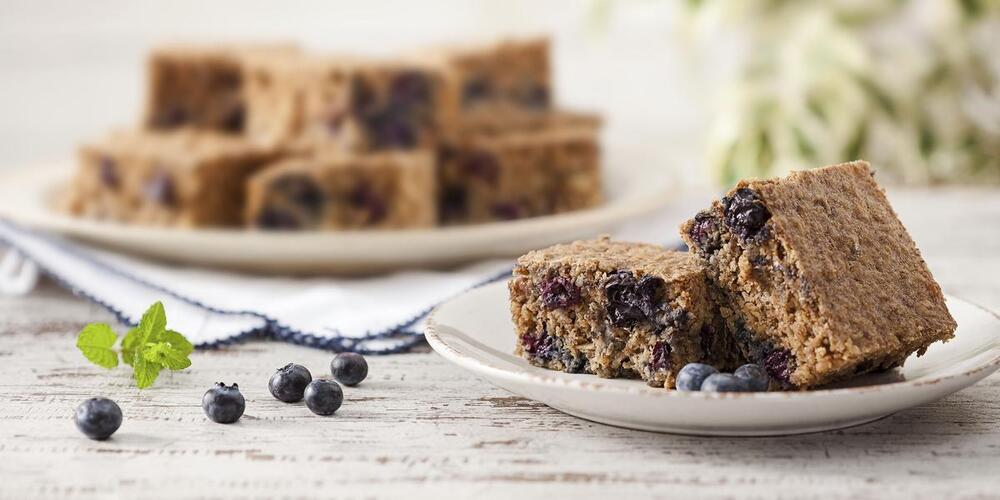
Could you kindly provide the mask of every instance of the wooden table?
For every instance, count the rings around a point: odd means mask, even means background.
[[[621,429],[583,421],[498,389],[429,353],[370,358],[370,378],[359,387],[346,389],[346,403],[333,418],[314,417],[302,404],[282,404],[268,394],[265,383],[273,370],[291,360],[325,373],[331,354],[270,341],[254,341],[222,350],[195,353],[193,369],[163,377],[152,390],[135,390],[126,368],[108,372],[88,365],[74,347],[74,335],[85,322],[112,319],[106,312],[47,283],[29,296],[0,298],[0,498],[119,497],[165,498],[210,497],[398,496],[403,497],[578,497],[651,495],[678,498],[697,495],[714,497],[781,496],[800,498],[893,497],[1000,497],[1000,377],[996,376],[935,403],[905,411],[872,424],[836,432],[777,438],[710,438],[667,435]],[[966,189],[933,192],[914,190],[892,192],[895,205],[946,291],[1000,310],[1000,191]],[[111,396],[123,407],[125,422],[113,439],[100,443],[83,438],[70,418],[77,403],[93,395]],[[208,422],[199,406],[202,394],[215,381],[238,382],[247,399],[247,412],[239,424],[226,426]]]

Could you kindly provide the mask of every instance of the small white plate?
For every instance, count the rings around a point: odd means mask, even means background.
[[[515,336],[509,310],[506,283],[501,282],[473,290],[438,307],[427,321],[426,336],[432,347],[448,360],[516,394],[544,403],[566,413],[597,422],[635,429],[685,434],[746,436],[796,434],[836,429],[874,421],[900,410],[931,402],[975,383],[1000,368],[1000,316],[954,297],[948,297],[948,307],[960,326],[953,341],[932,345],[923,357],[910,357],[903,368],[880,374],[860,377],[837,388],[798,392],[726,393],[683,392],[652,388],[637,380],[602,379],[592,375],[563,373],[538,368],[513,355]]]
[[[18,168],[0,175],[0,216],[30,227],[54,232],[121,251],[179,263],[260,272],[363,274],[410,267],[441,267],[492,257],[511,257],[556,243],[595,236],[630,218],[651,212],[671,200],[671,182],[667,169],[632,161],[609,161],[605,171],[606,203],[596,208],[552,216],[476,225],[414,230],[266,232],[235,229],[209,230],[135,226],[81,219],[59,213],[52,208],[59,189],[70,180],[73,169],[70,164]]]

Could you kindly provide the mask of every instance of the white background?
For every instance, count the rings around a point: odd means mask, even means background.
[[[690,185],[707,178],[699,164],[700,140],[706,125],[703,112],[707,91],[691,77],[693,54],[674,31],[677,14],[667,1],[615,2],[609,13],[601,15],[603,2],[580,0],[289,1],[183,0],[164,1],[108,0],[103,1],[7,0],[0,2],[0,168],[23,168],[37,163],[70,159],[78,142],[99,135],[110,127],[134,123],[137,118],[143,90],[142,62],[146,50],[155,43],[174,40],[293,39],[311,48],[379,54],[419,43],[489,38],[502,35],[548,33],[553,37],[558,101],[563,105],[600,111],[607,116],[606,141],[609,151],[627,151],[624,161],[677,170]]]

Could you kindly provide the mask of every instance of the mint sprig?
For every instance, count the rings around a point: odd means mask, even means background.
[[[166,328],[167,321],[165,311],[161,302],[155,302],[143,315],[138,325],[128,331],[121,341],[120,349],[122,362],[132,367],[137,386],[141,389],[151,387],[163,369],[180,370],[191,366],[189,355],[195,348],[181,333]],[[77,346],[88,360],[101,367],[109,369],[118,367],[118,353],[113,349],[118,336],[106,323],[90,323],[82,329],[77,338]]]

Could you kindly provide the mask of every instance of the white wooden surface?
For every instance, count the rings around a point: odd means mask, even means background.
[[[870,498],[903,497],[946,498],[1000,497],[1000,375],[932,404],[906,411],[869,425],[836,432],[779,438],[700,438],[631,431],[578,420],[486,384],[428,352],[370,359],[370,378],[358,388],[347,388],[345,406],[332,418],[315,417],[301,404],[283,405],[268,394],[265,382],[274,369],[290,361],[301,362],[317,374],[325,374],[331,354],[270,341],[254,341],[223,350],[195,353],[193,368],[161,379],[154,388],[140,392],[132,386],[127,368],[109,372],[88,365],[74,347],[74,334],[85,322],[111,319],[106,312],[48,284],[28,296],[0,300],[0,498],[124,497],[129,498],[235,497],[248,498],[347,497],[534,497],[565,498],[658,496],[675,498],[704,497]],[[895,204],[946,291],[1000,310],[1000,190],[953,190],[945,192],[909,191],[892,193]],[[74,406],[94,394],[112,397],[122,406],[126,418],[120,431],[108,442],[87,441],[70,421]],[[238,382],[247,399],[247,413],[237,425],[225,426],[208,422],[200,409],[200,397],[213,381]]]

